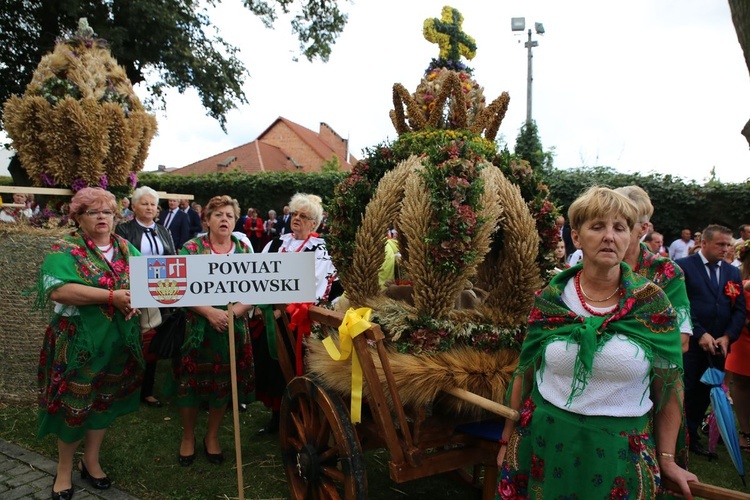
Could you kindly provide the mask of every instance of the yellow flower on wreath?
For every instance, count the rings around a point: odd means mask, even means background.
[[[423,30],[423,34],[426,40],[433,43],[437,43],[440,49],[439,56],[444,59],[458,60],[459,54],[469,60],[473,59],[476,54],[476,43],[474,38],[461,31],[463,21],[463,17],[458,10],[448,6],[444,6],[441,12],[441,19],[432,18],[424,20]],[[456,51],[458,52],[453,54],[450,53]]]

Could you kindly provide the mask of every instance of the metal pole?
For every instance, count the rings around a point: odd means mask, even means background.
[[[539,42],[533,41],[532,43],[532,30],[528,28],[528,41],[524,44],[528,51],[527,83],[527,113],[526,120],[527,124],[531,123],[532,117],[532,83],[533,79],[532,74],[532,58],[533,60],[532,48],[537,46]]]

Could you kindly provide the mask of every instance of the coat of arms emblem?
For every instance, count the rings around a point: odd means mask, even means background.
[[[148,283],[149,294],[159,303],[168,305],[176,303],[185,293],[187,286],[187,265],[185,257],[168,257],[164,256],[160,257],[147,259]]]

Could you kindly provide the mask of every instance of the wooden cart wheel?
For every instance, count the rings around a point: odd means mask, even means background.
[[[365,499],[367,495],[367,484],[364,459],[357,436],[346,406],[338,395],[329,393],[311,376],[295,377],[286,387],[281,408],[280,433],[284,468],[290,484],[291,498],[295,500],[317,499]]]

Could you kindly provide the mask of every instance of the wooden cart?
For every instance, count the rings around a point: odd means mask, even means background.
[[[280,430],[280,439],[284,468],[289,482],[291,499],[365,499],[369,496],[363,451],[385,448],[390,453],[389,473],[392,480],[399,483],[447,472],[455,472],[469,484],[481,489],[483,500],[494,499],[498,474],[496,462],[498,441],[460,432],[459,427],[466,422],[459,418],[428,414],[426,407],[408,411],[401,403],[384,343],[385,338],[379,326],[375,324],[352,341],[362,367],[364,383],[369,386],[369,397],[362,407],[362,422],[355,426],[351,421],[348,403],[338,394],[325,388],[313,374],[295,375],[295,333],[290,329],[284,306],[277,306],[284,329],[277,328],[278,357],[287,385],[282,399]],[[692,495],[713,500],[749,500],[750,494],[697,482],[690,483]],[[494,413],[516,419],[519,413],[468,392],[455,389],[448,393]],[[323,308],[309,307],[309,319],[328,329],[338,329],[344,315]],[[377,354],[386,380],[381,384],[373,359]],[[665,486],[675,490],[675,485],[666,480]],[[393,403],[389,405],[385,390]]]
[[[391,479],[398,483],[452,471],[482,490],[482,499],[494,498],[497,481],[496,457],[498,452],[498,441],[458,432],[457,427],[465,422],[458,419],[428,414],[426,407],[407,413],[400,400],[384,343],[384,336],[379,326],[374,324],[363,334],[352,339],[361,364],[364,383],[369,387],[369,398],[363,403],[361,424],[353,425],[350,418],[349,405],[340,395],[323,387],[313,374],[295,375],[294,345],[295,338],[283,309],[279,307],[285,329],[277,329],[277,346],[279,361],[288,384],[284,393],[281,408],[280,437],[284,466],[293,499],[322,498],[366,499],[368,488],[363,451],[384,448],[390,453],[389,470]],[[327,328],[339,328],[344,315],[322,308],[310,306],[309,319]],[[469,393],[454,390],[456,397],[471,399],[487,409],[502,411],[502,406]],[[381,384],[373,360],[374,354],[379,357],[387,383]],[[393,404],[388,405],[384,385]],[[506,409],[509,415],[517,417],[517,412]],[[479,479],[484,468],[483,483]],[[473,469],[473,475],[465,471]]]

